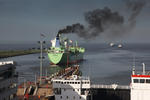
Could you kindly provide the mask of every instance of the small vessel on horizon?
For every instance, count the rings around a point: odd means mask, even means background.
[[[115,45],[112,41],[109,45],[112,47],[116,46]]]
[[[120,44],[119,43],[118,48],[122,48],[122,44]]]

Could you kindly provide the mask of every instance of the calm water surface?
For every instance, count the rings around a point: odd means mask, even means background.
[[[137,71],[138,70],[142,70],[142,66],[141,64],[143,61],[146,65],[146,69],[150,71],[150,44],[125,44],[124,43],[123,48],[111,47],[107,44],[83,44],[82,46],[86,48],[86,52],[84,56],[84,61],[80,63],[80,70],[82,71],[82,75],[85,76],[90,76],[92,83],[99,84],[111,84],[115,83],[119,84],[126,85],[130,84],[130,79],[131,71],[133,63],[133,59],[135,56],[135,62]],[[19,72],[19,82],[23,82],[24,79],[28,81],[34,81],[35,77],[35,75],[39,75],[40,65],[38,57],[39,57],[39,54],[29,54],[31,55],[26,55],[13,57],[2,59],[0,59],[0,61],[2,61],[13,60],[17,62],[16,70]],[[60,67],[61,66],[54,67],[49,65],[49,61],[46,54],[44,54],[45,57],[43,69],[43,75],[47,74],[46,73],[50,74],[57,70],[62,68],[62,66]],[[30,48],[33,46],[29,45],[22,46],[14,45],[10,48],[13,49],[13,48],[24,49]],[[9,46],[3,45],[4,46],[0,45],[2,51],[3,46],[7,49],[10,49]]]

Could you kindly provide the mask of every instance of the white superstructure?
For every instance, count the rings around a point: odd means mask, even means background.
[[[118,48],[122,48],[122,44],[120,44],[119,43]]]
[[[108,44],[112,47],[116,45],[113,43]]]
[[[55,100],[87,100],[91,99],[89,97],[90,86],[91,82],[90,84],[90,79],[87,77],[80,77],[76,75],[72,75],[72,76],[65,79],[54,79],[52,80],[53,84],[53,87],[55,95]]]
[[[1,65],[12,64],[12,65],[16,63],[13,61],[2,61],[4,62],[0,62],[0,67]]]
[[[5,62],[0,62],[0,100],[17,100],[16,94],[17,90],[17,81],[18,77],[15,72],[15,65],[13,61],[7,61]]]
[[[145,72],[145,65],[143,62],[143,71],[144,72],[140,73],[135,72],[135,69],[133,69],[133,70],[131,78],[131,87],[130,85],[131,89],[131,99],[129,100],[150,100],[150,72]]]

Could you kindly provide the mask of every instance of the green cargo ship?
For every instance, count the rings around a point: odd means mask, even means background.
[[[79,61],[83,60],[83,57],[85,50],[84,48],[78,46],[76,41],[74,44],[71,40],[70,40],[66,38],[62,38],[61,35],[62,34],[57,34],[56,38],[53,40],[51,40],[52,45],[48,50],[48,56],[51,64],[59,65],[62,64],[68,64],[75,63]]]

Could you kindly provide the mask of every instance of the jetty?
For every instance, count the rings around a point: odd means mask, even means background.
[[[66,78],[73,75],[78,75],[79,73],[79,66],[77,65],[73,65],[75,66],[68,67],[57,72],[49,76],[42,76],[40,79],[40,77],[37,78],[37,82],[25,82],[19,85],[18,87],[17,94],[18,100],[23,100],[25,98],[31,100],[29,99],[33,100],[34,99],[39,100],[43,99],[41,100],[54,100],[54,93],[52,85],[52,81],[50,81],[54,78],[62,78],[60,79]],[[41,82],[40,81],[41,78]]]

